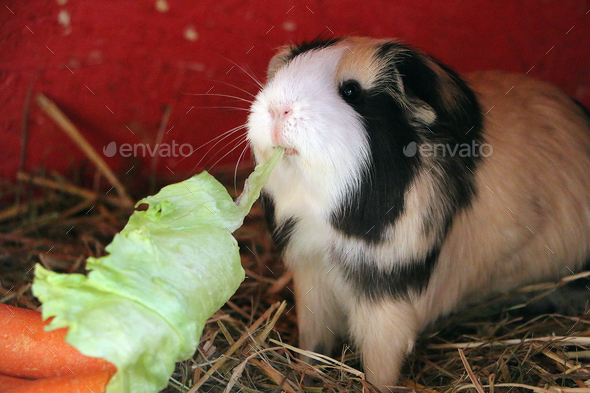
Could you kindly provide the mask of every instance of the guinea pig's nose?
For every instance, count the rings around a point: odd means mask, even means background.
[[[273,108],[269,108],[269,112],[273,121],[284,121],[288,118],[292,111],[292,109],[290,108],[277,108],[271,107]]]
[[[284,124],[288,119],[292,112],[292,108],[280,108],[272,107],[268,109],[272,119],[271,124],[271,139],[274,145],[281,146],[285,144],[283,132],[284,128]]]

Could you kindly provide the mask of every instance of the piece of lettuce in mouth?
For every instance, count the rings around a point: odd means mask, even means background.
[[[238,245],[231,233],[240,227],[273,169],[283,156],[284,149],[277,148],[269,160],[257,166],[246,182],[244,190],[238,201],[234,202],[223,186],[206,171],[185,181],[164,187],[158,194],[143,199],[136,205],[149,204],[147,211],[135,211],[124,228],[105,249],[110,254],[100,258],[89,258],[87,262],[88,276],[80,274],[60,274],[49,271],[37,263],[32,290],[43,304],[43,319],[54,317],[47,330],[68,327],[66,341],[88,356],[104,358],[114,364],[118,370],[107,387],[107,393],[142,393],[157,392],[166,386],[177,362],[193,356],[206,322],[235,292],[246,275],[241,265]]]

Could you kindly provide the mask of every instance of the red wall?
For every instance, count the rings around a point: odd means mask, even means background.
[[[590,2],[581,0],[459,1],[344,1],[334,2],[315,0],[281,2],[217,0],[167,0],[168,11],[158,11],[155,0],[120,0],[116,1],[72,0],[43,1],[11,0],[0,5],[0,127],[1,143],[0,178],[14,178],[20,153],[21,125],[27,90],[44,93],[55,101],[99,152],[110,142],[153,145],[167,105],[172,108],[163,143],[187,144],[195,148],[245,121],[246,111],[203,108],[225,106],[247,107],[246,103],[222,97],[187,95],[183,93],[218,93],[250,98],[239,88],[255,94],[257,87],[235,64],[248,68],[260,79],[276,46],[323,34],[327,36],[350,34],[401,38],[421,48],[462,72],[481,69],[498,68],[522,72],[554,83],[590,107]],[[66,171],[70,165],[79,165],[83,156],[61,131],[31,102],[30,106],[26,169],[48,168]],[[220,148],[224,143],[215,147],[199,165],[205,149],[198,150],[191,157],[163,157],[158,160],[158,173],[188,174],[208,167],[227,151]],[[118,172],[148,173],[150,158],[126,158],[119,155],[105,159]],[[235,161],[242,149],[227,158]]]

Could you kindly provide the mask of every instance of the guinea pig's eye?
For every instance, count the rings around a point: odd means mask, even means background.
[[[358,99],[361,93],[362,89],[360,85],[357,81],[353,80],[343,82],[339,88],[339,92],[341,96],[347,103],[351,103]]]

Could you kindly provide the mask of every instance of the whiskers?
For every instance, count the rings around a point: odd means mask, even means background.
[[[215,80],[214,82],[223,84],[230,87],[234,88],[248,95],[253,98],[257,97],[256,96],[256,95],[251,93],[248,91],[237,86],[224,81]]]
[[[219,97],[230,98],[250,104],[252,104],[254,100],[251,100],[240,97],[227,94],[222,94],[212,93],[214,94],[208,93],[181,93],[185,95],[200,96],[210,96]],[[245,108],[241,108],[239,109],[243,109]]]
[[[249,108],[245,108],[233,106],[195,106],[192,108],[199,109],[227,109],[241,111],[249,112]]]
[[[225,158],[241,147],[244,146],[235,165],[233,182],[235,194],[238,195],[237,186],[237,174],[240,162],[250,146],[250,143],[245,132],[240,134],[239,132],[246,128],[245,124],[230,130],[206,143],[197,149],[195,151],[217,140],[203,155],[202,157],[192,170],[191,172],[196,172],[199,168],[206,167],[206,170],[210,171]],[[205,164],[201,165],[201,164],[212,150],[223,141],[227,142],[224,145],[217,149],[217,151],[209,157]],[[214,163],[209,165],[209,163],[217,157],[218,157]],[[229,151],[222,153],[230,147]],[[236,137],[236,133],[239,133]]]
[[[238,194],[237,181],[237,175],[240,164],[247,156],[247,152],[250,145],[247,135],[245,124],[241,124],[216,136],[207,142],[192,150],[191,159],[200,158],[192,168],[191,173],[195,173],[204,169],[210,171],[217,165],[230,155],[239,153],[233,173],[233,185],[236,195]],[[242,105],[201,106],[195,106],[194,109],[229,109],[248,112],[250,111],[249,107],[253,104],[255,95],[239,87],[226,82],[220,82],[221,84],[229,86],[245,94],[239,94],[243,96],[247,94],[246,98],[229,93],[214,93],[210,92],[204,93],[181,93],[183,94],[198,97],[214,97],[236,102]],[[250,76],[260,85],[258,81],[251,75]],[[239,67],[246,73],[247,73],[243,68]],[[241,107],[246,104],[248,107]]]
[[[237,173],[240,161],[250,145],[250,143],[246,135],[244,135],[237,139],[240,141],[229,151],[216,161],[211,167],[212,168],[223,159],[244,144],[244,147],[236,163],[233,182],[235,194],[238,195],[237,186]]]
[[[230,59],[223,56],[220,56],[226,60],[231,63],[245,74],[256,84],[259,89],[262,89],[264,86],[262,82],[257,78],[251,70],[241,66],[235,62]]]
[[[205,169],[209,171],[229,156],[236,153],[241,149],[235,165],[233,185],[237,195],[237,175],[240,164],[244,159],[250,145],[247,135],[245,123],[226,131],[193,150],[190,156],[184,157],[181,161],[187,158],[194,159],[201,157],[190,172],[193,173]],[[211,97],[214,101],[217,97],[217,102],[221,101],[223,105],[216,105],[194,106],[190,109],[225,109],[248,112],[256,97],[256,93],[252,93],[246,89],[224,81],[214,80],[213,83],[228,86],[236,90],[237,94],[222,92],[210,92],[216,87],[214,86],[205,93],[184,92],[180,94],[199,97],[199,100],[205,100],[205,97]],[[235,67],[248,76],[250,80],[244,83],[253,84],[257,90],[263,88],[262,82],[256,77],[252,71],[239,65],[231,60],[221,56]]]
[[[237,160],[234,172],[234,176],[233,181],[235,195],[238,195],[237,186],[237,174],[240,162],[242,159],[244,155],[250,146],[250,142],[246,139],[247,143],[246,142],[245,146]]]

